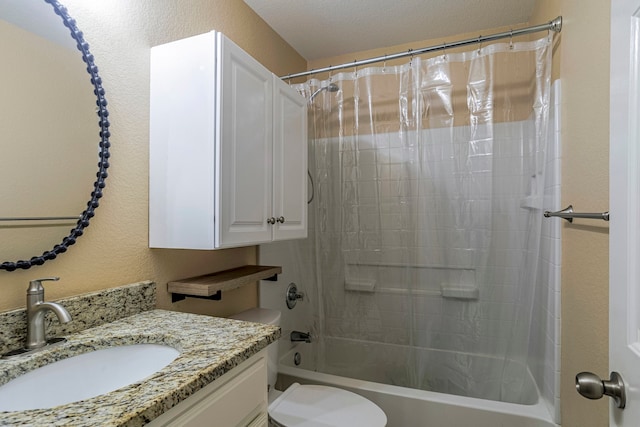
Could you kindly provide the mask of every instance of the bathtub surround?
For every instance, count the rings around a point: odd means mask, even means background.
[[[72,321],[62,325],[52,313],[47,313],[45,317],[46,337],[57,337],[79,332],[94,327],[143,312],[154,309],[156,304],[156,284],[150,280],[122,286],[53,301],[62,304],[71,316]],[[23,347],[26,335],[26,328],[27,318],[25,308],[0,313],[0,354]]]
[[[561,236],[563,220],[549,218],[542,221],[541,241],[536,285],[531,317],[528,365],[544,402],[556,423],[561,424],[560,378],[561,332],[561,318],[560,314],[561,304],[562,244]],[[543,210],[552,209],[561,206],[561,163],[562,157],[561,134],[562,130],[561,107],[561,80],[556,80],[552,85],[550,112],[550,125],[548,131],[549,146],[544,187],[544,201]]]
[[[301,353],[303,363],[297,368],[314,371],[321,365],[321,373],[370,382],[431,391],[453,395],[515,404],[514,411],[518,410],[516,405],[527,406],[543,404],[539,397],[535,382],[531,374],[527,373],[522,381],[518,376],[509,377],[510,373],[518,375],[521,368],[514,366],[518,361],[509,361],[505,364],[504,359],[484,354],[462,354],[458,352],[410,346],[332,337],[324,337],[322,344],[316,343],[307,346],[300,344],[294,348]],[[420,360],[424,368],[423,373],[428,382],[427,387],[409,387],[412,379],[407,377],[412,371],[405,366],[413,360]],[[489,374],[497,369],[506,371],[503,388],[492,387],[490,383],[495,381]],[[464,377],[451,370],[451,360],[463,361],[469,365]],[[284,366],[294,367],[294,359],[291,353],[295,350],[290,350],[289,357],[280,360]],[[462,388],[456,383],[467,381],[466,387]],[[450,398],[452,402],[456,401],[454,396]]]
[[[358,337],[353,333],[351,341],[338,338],[319,339],[316,344],[317,353],[302,345],[294,350],[304,352],[303,368],[353,378],[355,371],[365,372],[355,377],[364,380],[404,386],[409,380],[399,367],[408,360],[420,360],[429,365],[424,370],[425,376],[438,391],[501,400],[499,393],[495,387],[492,395],[481,394],[483,375],[478,369],[470,386],[465,393],[442,375],[451,360],[466,360],[472,373],[484,356],[466,356],[450,352],[413,348],[413,356],[400,348],[409,341],[401,322],[408,316],[406,297],[381,289],[386,282],[377,282],[378,290],[369,296],[381,307],[381,321],[376,321],[374,312],[360,323],[358,327],[369,327],[369,334]],[[561,222],[544,220],[540,249],[540,263],[532,315],[527,378],[530,393],[523,395],[521,402],[510,407],[495,406],[501,410],[547,417],[559,423],[560,401],[559,384],[560,362],[560,240]],[[336,308],[312,307],[318,296],[312,289],[315,267],[312,241],[306,242],[261,246],[261,260],[265,262],[279,262],[284,254],[282,281],[288,283],[295,280],[306,293],[312,292],[311,297],[299,302],[301,308],[286,310],[282,296],[285,291],[282,283],[261,285],[261,300],[270,307],[277,307],[284,311],[285,332],[295,328],[310,328],[317,334],[322,325],[319,313],[335,313],[341,316],[326,320],[332,330],[348,331],[350,306],[335,299]],[[434,268],[432,276],[424,275],[422,285],[433,286],[411,296],[414,306],[422,309],[424,314],[415,317],[416,323],[426,325],[416,333],[432,333],[455,341],[457,334],[450,331],[456,320],[452,312],[448,322],[428,323],[430,318],[442,314],[445,307],[454,308],[458,304],[460,316],[464,313],[464,304],[476,305],[479,315],[478,321],[487,325],[476,330],[478,340],[487,342],[482,352],[487,354],[499,343],[491,328],[509,325],[509,318],[498,319],[491,309],[501,306],[505,312],[515,303],[495,293],[492,301],[446,300],[436,294],[444,271]],[[549,127],[549,152],[544,192],[545,196],[543,210],[559,205],[560,189],[560,119],[559,115],[560,81],[553,86],[552,120]],[[396,339],[395,344],[366,343],[361,340],[376,332]],[[494,405],[450,397],[450,405]],[[375,376],[367,376],[366,367],[395,365],[397,369],[371,369]],[[385,353],[384,363],[377,364],[367,355]],[[291,348],[290,340],[281,340],[281,354]],[[423,395],[417,390],[406,390],[410,394],[414,392],[430,400],[434,395],[427,392]],[[349,351],[336,351],[336,341]],[[322,360],[322,354],[337,355],[330,360]],[[307,382],[317,380],[298,372]],[[441,359],[440,370],[430,367]],[[493,129],[499,134],[507,123]],[[488,358],[484,360],[497,364],[497,359]],[[282,363],[292,364],[292,357]],[[513,396],[506,395],[506,402]]]
[[[311,321],[293,327],[313,329],[322,356],[328,339],[341,338],[364,345],[345,353],[345,361],[318,360],[318,370],[340,365],[342,373],[353,373],[356,366],[396,366],[389,369],[376,369],[378,382],[471,397],[540,406],[550,419],[556,417],[557,340],[556,327],[559,317],[543,300],[535,309],[537,276],[550,273],[555,280],[559,270],[539,270],[538,259],[550,260],[541,247],[542,210],[553,200],[545,200],[545,185],[558,186],[558,181],[547,182],[548,158],[558,158],[551,126],[547,124],[550,105],[550,38],[527,43],[498,44],[460,54],[450,54],[394,67],[373,67],[332,76],[331,81],[342,89],[336,93],[319,93],[310,111],[316,136],[310,157],[317,196],[312,204],[316,253],[309,258],[319,277],[286,278],[303,284],[316,304]],[[547,387],[543,400],[532,389],[531,361],[536,363],[536,382]],[[384,364],[374,358],[366,345],[378,345],[386,352]],[[261,262],[277,262],[270,245],[261,249]],[[300,88],[308,95],[328,81],[310,81]],[[310,253],[303,246],[285,251],[280,252]]]

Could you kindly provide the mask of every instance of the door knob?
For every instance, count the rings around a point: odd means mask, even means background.
[[[279,217],[275,220],[279,223],[283,223],[282,224],[285,222],[285,218],[282,216]]]
[[[275,224],[276,223],[276,219],[273,217],[269,217],[271,218],[267,218],[267,223],[271,225]]]
[[[625,384],[620,374],[615,371],[611,373],[609,380],[602,380],[596,375],[590,372],[582,372],[576,375],[576,390],[583,396],[590,399],[600,399],[604,394],[613,398],[618,408],[624,409],[626,402]]]

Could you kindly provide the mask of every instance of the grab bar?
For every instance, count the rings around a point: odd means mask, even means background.
[[[596,219],[600,219],[605,221],[609,221],[609,213],[608,211],[600,213],[575,213],[571,204],[568,207],[562,210],[554,212],[546,211],[544,213],[544,217],[548,218],[551,217],[559,217],[564,219],[571,223],[573,222],[573,218]]]

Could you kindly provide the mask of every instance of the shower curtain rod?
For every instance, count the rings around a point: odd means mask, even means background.
[[[494,34],[485,36],[479,36],[476,38],[441,44],[436,46],[432,46],[414,50],[410,49],[408,51],[366,59],[318,69],[281,76],[282,79],[290,80],[294,78],[312,75],[321,73],[364,65],[396,59],[408,56],[413,56],[435,51],[455,48],[472,44],[480,43],[527,34],[544,31],[560,32],[562,27],[562,16],[559,16],[548,23]]]

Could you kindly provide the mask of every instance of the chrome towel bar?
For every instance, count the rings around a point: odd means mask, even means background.
[[[573,218],[596,219],[600,219],[605,221],[609,221],[609,213],[608,211],[600,213],[578,213],[573,211],[572,205],[569,205],[568,207],[562,210],[554,212],[546,211],[544,213],[544,217],[548,218],[551,217],[559,217],[564,219],[571,223],[573,222]]]

